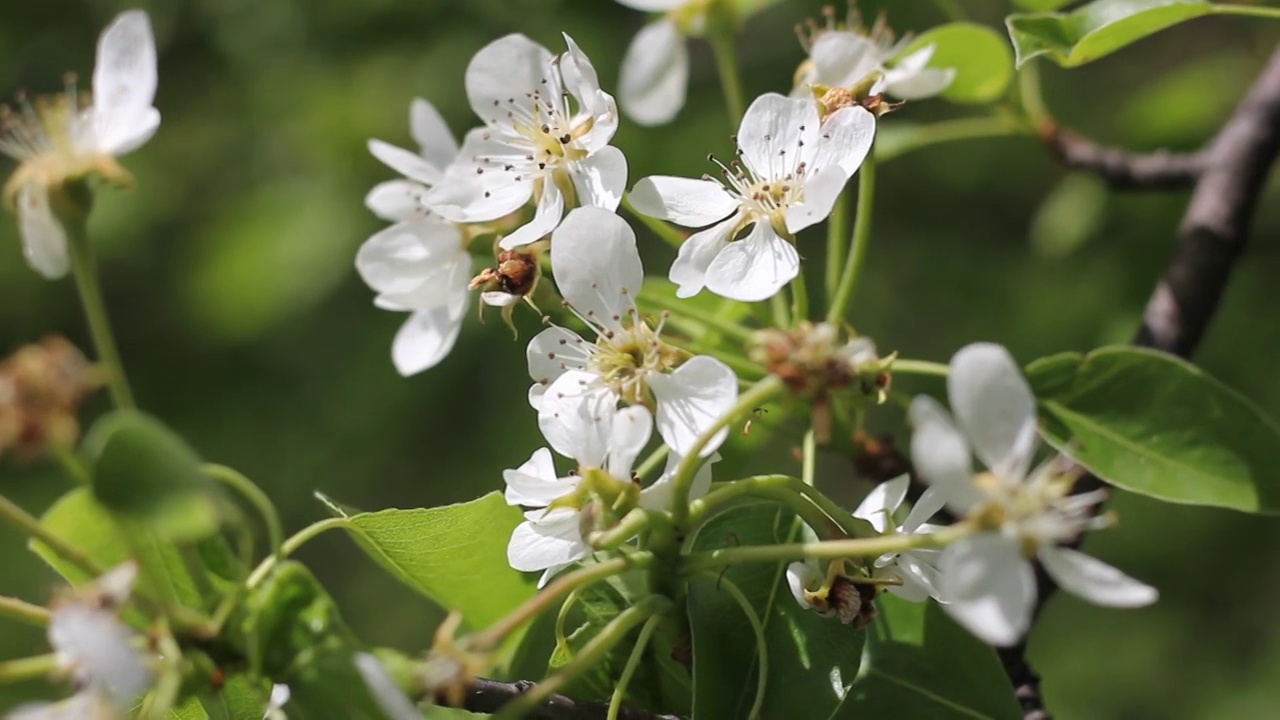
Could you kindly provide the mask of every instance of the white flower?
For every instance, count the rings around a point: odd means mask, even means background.
[[[432,215],[422,215],[393,225],[369,238],[357,253],[356,267],[364,281],[378,293],[374,303],[380,308],[411,313],[393,340],[392,357],[397,371],[406,376],[431,368],[443,359],[454,346],[469,303],[468,285],[471,278],[471,261],[465,246],[465,236],[459,227]]]
[[[602,443],[592,430],[593,420],[586,416],[567,419],[566,438],[576,439],[565,454],[576,462],[575,471],[565,476],[558,476],[550,449],[539,448],[520,468],[504,471],[505,499],[509,504],[532,508],[525,513],[526,520],[515,529],[509,542],[507,559],[513,568],[523,571],[544,571],[539,583],[539,588],[563,568],[589,555],[593,551],[583,536],[594,528],[599,510],[593,501],[580,508],[553,504],[575,494],[588,473],[603,470],[618,486],[633,482],[632,470],[636,459],[650,439],[652,422],[647,408],[636,406],[619,411],[609,427],[609,435]],[[675,472],[683,458],[673,451],[661,478],[639,492],[637,506],[656,510],[666,509],[670,502]],[[711,485],[711,465],[719,458],[713,455],[695,475],[689,494],[690,500],[703,496]]]
[[[862,107],[844,108],[821,122],[815,101],[767,94],[756,99],[745,113],[737,137],[741,162],[725,168],[723,184],[709,177],[698,179],[657,176],[640,180],[629,196],[637,211],[687,227],[713,226],[686,239],[670,272],[670,279],[679,286],[678,297],[689,297],[706,288],[724,297],[744,301],[763,300],[775,294],[799,273],[799,255],[793,244],[794,234],[826,218],[849,177],[857,170],[871,147],[876,119]],[[750,232],[738,239],[738,235],[751,226]]]
[[[924,522],[941,507],[936,491],[927,491],[915,505],[901,526],[895,526],[894,515],[905,500],[909,484],[909,477],[904,475],[878,485],[866,496],[852,514],[856,517],[868,521],[880,534],[930,532],[936,529]],[[909,601],[920,602],[932,597],[942,600],[937,589],[938,577],[937,563],[941,551],[934,549],[916,549],[899,553],[888,553],[877,558],[874,564],[873,578],[899,580],[902,584],[888,584],[886,590]]]
[[[89,688],[76,693],[71,697],[54,703],[30,703],[17,707],[4,716],[4,720],[125,720],[126,716],[125,711],[99,689]]]
[[[630,43],[623,60],[619,80],[619,97],[623,109],[632,120],[643,126],[654,126],[669,123],[685,104],[689,72],[689,57],[685,36],[701,34],[706,24],[707,0],[618,0],[621,4],[640,10],[664,14],[643,27]]]
[[[1003,346],[979,343],[962,348],[951,360],[947,392],[960,429],[934,400],[918,396],[910,407],[914,431],[911,451],[916,470],[938,491],[952,511],[984,523],[992,530],[963,539],[945,548],[939,562],[939,586],[947,611],[977,636],[994,645],[1013,645],[1027,630],[1035,603],[1036,585],[1031,559],[1038,559],[1050,576],[1064,589],[1098,605],[1135,608],[1155,601],[1156,590],[1081,552],[1059,545],[1102,523],[1092,508],[1105,497],[1101,492],[1070,496],[1072,477],[1056,473],[1050,462],[1029,473],[1036,446],[1035,398],[1017,366]],[[989,469],[985,474],[973,475],[970,448]]]
[[[405,177],[380,183],[369,192],[365,200],[366,206],[378,217],[393,222],[399,222],[421,216],[427,212],[421,200],[428,190],[440,182],[446,169],[458,155],[458,146],[450,130],[436,108],[425,99],[415,98],[410,105],[410,134],[421,149],[416,153],[376,139],[368,140],[368,148],[372,155]]]
[[[287,716],[282,709],[289,703],[292,695],[290,687],[286,684],[276,683],[272,685],[267,706],[265,709],[262,720],[287,720]]]
[[[585,414],[594,420],[586,431],[603,443],[619,403],[655,407],[658,430],[664,441],[678,454],[689,454],[699,436],[735,404],[738,393],[737,376],[725,363],[709,356],[691,356],[661,342],[660,326],[652,327],[636,308],[635,301],[644,277],[633,231],[621,217],[600,208],[574,209],[553,235],[550,252],[553,274],[564,299],[597,336],[590,342],[568,329],[552,325],[533,338],[528,347],[529,373],[535,382],[530,391],[530,402],[539,412],[539,425],[554,450],[570,456],[569,446],[582,440],[563,420]],[[702,450],[703,457],[714,452],[726,436],[727,430],[719,432]]]
[[[354,665],[361,676],[370,694],[389,720],[422,720],[423,716],[404,692],[395,682],[383,665],[376,657],[368,653],[357,653],[354,658]]]
[[[19,161],[20,165],[4,187],[5,198],[16,207],[26,258],[31,267],[47,279],[57,279],[68,273],[69,261],[66,233],[51,207],[49,192],[59,192],[64,184],[95,172],[120,183],[128,182],[130,176],[116,163],[115,157],[133,151],[146,142],[158,128],[161,116],[152,105],[157,83],[156,52],[148,15],[137,9],[119,14],[100,36],[92,82],[92,102],[77,94],[74,78],[70,78],[64,96],[36,99],[34,105],[23,99],[21,108],[15,113],[6,108],[0,114],[0,151]]]
[[[443,181],[423,200],[429,207],[455,223],[487,222],[511,214],[533,199],[537,203],[533,220],[504,237],[500,245],[505,250],[539,240],[556,228],[567,206],[595,206],[615,210],[625,189],[627,168],[622,152],[608,144],[619,124],[614,98],[601,90],[592,63],[568,35],[564,36],[569,51],[557,57],[523,35],[511,34],[480,49],[467,68],[465,82],[470,105],[486,125],[468,132],[456,162],[449,168]]]
[[[928,45],[903,56],[909,37],[895,43],[886,26],[879,24],[867,34],[841,29],[821,29],[808,45],[809,58],[797,74],[793,97],[811,97],[813,85],[848,88],[855,86],[873,73],[880,73],[882,77],[871,89],[872,93],[885,92],[902,100],[917,100],[935,96],[946,90],[956,77],[953,68],[929,68],[928,64],[935,50],[935,45]]]
[[[63,670],[71,675],[78,686],[97,689],[121,708],[132,707],[133,701],[152,685],[153,675],[140,648],[140,638],[118,618],[117,609],[128,597],[139,573],[136,564],[130,562],[118,567],[99,578],[93,587],[83,590],[54,607],[48,629],[48,638]]]

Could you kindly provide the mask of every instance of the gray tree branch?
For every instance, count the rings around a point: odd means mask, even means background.
[[[1208,170],[1212,154],[1207,151],[1188,153],[1176,153],[1163,150],[1147,153],[1141,153],[1101,145],[1072,131],[1050,123],[1041,133],[1041,138],[1063,165],[1071,169],[1088,171],[1098,175],[1112,187],[1118,189],[1161,189],[1191,186]]]
[[[476,677],[469,686],[462,708],[474,713],[493,713],[522,694],[537,686],[533,682],[525,680],[506,682]],[[600,720],[607,716],[608,703],[577,701],[565,695],[553,695],[544,703],[524,716],[530,720]],[[657,713],[632,706],[623,705],[618,715],[619,720],[682,720],[674,715]]]

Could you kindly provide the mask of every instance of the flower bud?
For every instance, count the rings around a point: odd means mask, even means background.
[[[21,458],[33,458],[42,454],[52,445],[71,446],[78,440],[80,429],[76,416],[81,405],[93,391],[103,386],[104,378],[99,368],[87,360],[80,351],[63,338],[51,335],[39,343],[24,346],[0,363],[0,452],[15,451]]]

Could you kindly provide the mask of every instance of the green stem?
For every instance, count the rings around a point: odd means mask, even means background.
[[[656,521],[661,521],[661,516],[654,512],[640,508],[636,508],[623,517],[617,524],[606,530],[591,534],[589,538],[589,544],[597,550],[611,550],[616,549],[638,535]]]
[[[91,577],[99,577],[104,571],[79,549],[70,545],[41,525],[38,519],[31,515],[4,496],[0,494],[0,518],[26,535],[44,544],[53,552]]]
[[[959,523],[931,533],[905,534],[891,534],[878,537],[728,548],[690,554],[684,557],[681,570],[688,574],[738,564],[762,562],[782,562],[806,559],[836,559],[860,557],[877,557],[886,553],[905,552],[913,549],[942,547],[975,532],[976,528],[966,523]]]
[[[177,702],[182,686],[183,678],[181,649],[166,628],[158,640],[158,650],[163,659],[157,686],[147,698],[148,704],[138,715],[139,718],[147,718],[151,720],[164,720],[171,717],[171,712]]]
[[[859,170],[859,178],[856,215],[850,243],[850,247],[837,289],[828,310],[827,321],[834,325],[841,323],[847,314],[865,258],[870,234],[875,189],[876,163],[874,153],[870,153]]]
[[[814,430],[811,428],[805,433],[802,444],[802,468],[801,481],[806,485],[811,487],[815,485],[816,463],[816,438]]]
[[[667,445],[663,444],[653,451],[640,465],[635,472],[636,476],[642,478],[648,477],[651,474],[665,461],[671,449]]]
[[[116,407],[120,409],[129,409],[135,406],[114,339],[98,279],[95,254],[87,232],[87,212],[67,212],[61,216],[67,235],[72,274],[79,294],[99,362],[105,372],[109,392]]]
[[[0,616],[11,618],[38,627],[46,627],[52,615],[48,609],[19,599],[6,596],[0,596]]]
[[[742,610],[752,628],[755,639],[759,662],[756,692],[753,704],[747,716],[747,720],[756,720],[760,715],[765,694],[768,674],[768,662],[767,641],[764,631],[763,623],[745,596],[733,581],[724,576],[705,572],[705,575],[716,582],[718,587],[723,587],[737,603]]]
[[[734,44],[732,10],[727,0],[722,0],[720,9],[714,13],[708,35],[708,39],[712,48],[733,132],[737,131],[739,123],[745,112],[744,98]]]
[[[632,629],[670,608],[670,601],[660,596],[649,596],[621,613],[606,625],[584,645],[576,657],[545,679],[501,708],[493,717],[497,720],[504,718],[518,718],[539,705],[586,671],[599,666],[614,646],[625,639]]]
[[[702,461],[701,452],[719,432],[737,419],[782,394],[786,388],[782,381],[775,376],[768,376],[757,383],[739,397],[735,406],[722,416],[698,438],[677,467],[673,481],[672,515],[674,524],[677,528],[684,529],[689,515],[689,506],[688,497],[695,473]]]
[[[891,372],[897,373],[945,377],[949,376],[949,366],[941,363],[919,360],[895,359],[891,366]]]
[[[13,660],[0,662],[0,683],[14,683],[49,677],[58,671],[60,666],[58,655],[54,653]]]
[[[809,307],[808,291],[803,269],[791,283],[792,297],[792,308],[791,315],[794,322],[799,323],[808,319]]]
[[[673,248],[679,248],[686,239],[686,235],[665,222],[638,211],[631,203],[628,196],[624,196],[621,203],[623,208]]]
[[[771,499],[787,506],[820,533],[833,526],[847,537],[869,537],[875,532],[870,525],[854,517],[836,503],[802,480],[787,475],[762,475],[719,484],[705,497],[690,503],[690,524],[701,524],[718,512],[729,507],[739,499],[756,497]]]
[[[653,557],[650,553],[638,552],[622,557],[613,558],[597,564],[584,567],[561,576],[513,611],[487,629],[468,638],[470,649],[484,651],[497,647],[507,635],[549,607],[557,600],[577,588],[583,587],[633,568],[644,569],[652,563]]]
[[[780,292],[772,296],[769,301],[773,325],[780,329],[785,329],[791,327],[791,320],[788,306],[785,298],[783,294]]]
[[[724,319],[715,314],[697,307],[687,300],[681,301],[657,295],[642,292],[640,296],[640,304],[653,306],[669,313],[672,317],[683,318],[700,323],[725,335],[744,342],[750,338],[754,331],[750,329]]]
[[[348,518],[330,518],[316,522],[304,528],[287,539],[281,544],[279,552],[264,559],[250,575],[246,582],[246,587],[252,589],[262,582],[270,573],[273,568],[313,538],[331,529],[348,527],[350,524]]]
[[[841,265],[843,266],[849,218],[849,191],[842,191],[828,220],[827,231],[827,248],[825,262],[825,297],[829,305],[833,299],[839,282]]]
[[[741,378],[749,378],[757,381],[767,373],[761,366],[749,360],[727,352],[720,352],[712,351],[701,352],[697,343],[689,344],[673,342],[669,340],[663,341],[668,345],[688,352],[692,355],[705,354],[713,355],[719,360],[727,365]]]
[[[281,555],[284,538],[282,523],[277,510],[267,495],[254,483],[239,471],[224,465],[209,463],[202,466],[202,471],[212,478],[219,481],[235,490],[258,511],[267,529],[270,547],[277,558],[277,563],[283,559]]]
[[[87,486],[92,485],[92,477],[89,469],[72,447],[60,444],[51,445],[50,454],[66,476],[78,485]]]
[[[1029,120],[1033,130],[1037,131],[1047,122],[1051,121],[1051,116],[1044,102],[1041,85],[1038,65],[1034,62],[1028,62],[1019,71],[1019,89],[1018,96],[1025,116]]]
[[[962,140],[1023,135],[1032,134],[1032,129],[1028,123],[1014,117],[1001,115],[987,117],[963,118],[932,123],[914,130],[907,138],[900,142],[892,142],[886,137],[876,151],[876,161],[883,163],[897,158],[910,152],[938,144]]]
[[[648,619],[642,627],[636,642],[616,683],[615,689],[611,697],[606,720],[617,720],[630,682],[638,668],[650,641],[651,636],[661,621],[661,615],[655,614]]]

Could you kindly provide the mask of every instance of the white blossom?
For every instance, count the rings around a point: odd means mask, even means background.
[[[466,91],[473,110],[486,124],[467,133],[458,157],[445,174],[445,179],[423,200],[429,207],[451,221],[463,223],[486,222],[514,213],[532,199],[536,205],[533,220],[503,237],[501,248],[509,249],[537,241],[555,229],[568,206],[593,206],[616,210],[626,185],[627,166],[623,152],[608,144],[619,124],[614,98],[602,90],[590,61],[569,36],[564,35],[568,50],[558,57],[523,35],[511,34],[482,48],[470,62],[465,77]]]
[[[292,696],[291,688],[287,684],[279,683],[272,684],[267,706],[263,714],[263,720],[287,720],[287,716],[284,712],[283,708],[288,704]]]
[[[565,418],[584,415],[593,419],[593,427],[586,429],[602,443],[620,403],[654,407],[659,435],[678,454],[689,454],[698,438],[735,404],[738,393],[738,378],[724,362],[709,356],[689,356],[660,340],[661,323],[652,326],[634,305],[644,277],[633,231],[621,217],[600,208],[574,209],[551,237],[551,268],[564,299],[597,336],[590,342],[567,328],[551,326],[533,338],[527,349],[529,372],[535,382],[530,391],[530,402],[538,411],[539,424],[553,449],[570,456],[569,447],[582,439],[565,424]],[[712,454],[728,435],[724,429],[702,448],[701,456]]]
[[[457,142],[437,109],[425,99],[415,98],[410,105],[410,134],[419,147],[417,152],[401,148],[377,139],[368,140],[368,149],[373,156],[401,174],[404,178],[379,183],[366,196],[365,205],[378,217],[393,222],[399,222],[422,216],[427,211],[421,201],[426,192],[440,182],[446,169],[455,159],[458,153]]]
[[[916,468],[954,513],[981,521],[991,530],[959,540],[945,549],[940,557],[938,589],[947,602],[945,609],[979,638],[996,645],[1012,645],[1028,630],[1035,602],[1036,584],[1031,560],[1036,559],[1062,588],[1100,606],[1135,607],[1155,602],[1156,590],[1081,552],[1060,545],[1103,523],[1092,510],[1105,496],[1100,492],[1071,495],[1072,476],[1057,473],[1051,461],[1031,471],[1037,433],[1034,395],[1012,358],[1002,346],[980,343],[965,347],[952,358],[947,388],[955,421],[933,400],[920,396],[912,403],[912,458]],[[971,449],[989,470],[973,475]]]
[[[876,531],[882,534],[903,534],[931,532],[936,528],[924,522],[940,508],[936,491],[930,490],[917,502],[901,525],[896,525],[895,514],[905,501],[910,479],[904,475],[877,485],[862,501],[852,515],[870,523]],[[886,590],[909,601],[920,602],[932,597],[942,600],[937,589],[938,579],[937,565],[941,551],[936,549],[921,548],[897,553],[886,553],[875,560],[872,578],[900,581],[900,584],[887,584]]]
[[[51,207],[50,192],[58,192],[65,183],[96,173],[119,183],[128,183],[129,176],[114,159],[141,147],[159,127],[160,113],[152,106],[157,84],[156,50],[148,15],[137,9],[119,14],[101,34],[97,48],[91,99],[78,93],[74,77],[69,77],[64,95],[27,101],[24,97],[17,112],[5,108],[0,114],[0,151],[21,163],[4,187],[6,200],[16,208],[25,256],[32,268],[47,279],[59,279],[70,270],[66,233]]]
[[[808,45],[809,58],[797,74],[793,97],[812,97],[812,86],[849,88],[857,85],[873,73],[879,73],[881,77],[871,88],[872,93],[885,92],[894,97],[905,100],[920,100],[938,95],[950,86],[956,75],[954,68],[934,68],[928,66],[936,47],[930,44],[904,55],[910,38],[895,42],[885,26],[878,25],[866,34],[845,29],[820,30]]]
[[[669,123],[683,106],[686,100],[689,72],[689,56],[686,37],[703,33],[706,22],[707,4],[705,0],[617,0],[622,4],[635,9],[663,13],[643,27],[633,39],[624,56],[619,79],[619,98],[624,112],[637,123],[644,126],[655,126]]]
[[[794,234],[827,218],[849,177],[856,171],[871,148],[876,119],[862,107],[843,108],[821,122],[815,101],[767,94],[756,99],[745,113],[737,137],[741,162],[722,167],[724,180],[656,176],[640,180],[630,194],[631,203],[642,213],[688,227],[712,226],[689,237],[681,246],[669,278],[679,286],[678,297],[690,297],[705,288],[724,297],[744,301],[763,300],[773,295],[799,274],[800,257],[794,245]]]

